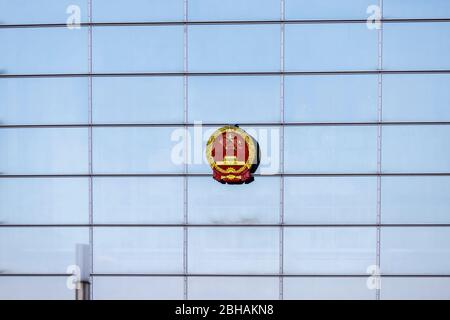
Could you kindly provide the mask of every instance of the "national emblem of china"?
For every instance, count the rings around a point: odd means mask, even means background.
[[[213,133],[207,142],[206,155],[208,161],[213,171],[213,178],[219,182],[223,183],[234,184],[250,183],[254,179],[252,174],[256,171],[259,163],[259,148],[257,142],[248,134],[242,129],[237,126],[224,126]]]

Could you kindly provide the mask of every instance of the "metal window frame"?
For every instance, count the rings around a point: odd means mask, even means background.
[[[194,21],[190,20],[170,21],[155,21],[115,22],[84,22],[80,23],[80,27],[103,27],[126,26],[169,26],[192,25],[252,25],[275,24],[339,24],[362,23],[367,23],[367,19],[282,19],[278,20],[216,20]],[[383,18],[379,20],[382,23],[425,23],[450,22],[450,18]],[[20,24],[0,24],[0,29],[21,28],[49,28],[66,27],[67,23],[46,23]]]

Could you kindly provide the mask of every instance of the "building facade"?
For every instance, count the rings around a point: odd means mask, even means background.
[[[0,299],[74,299],[75,295],[69,275],[78,264],[76,246],[88,244],[90,291],[93,299],[385,299],[450,298],[450,1],[442,0],[312,0],[115,0],[42,0],[36,1],[0,0],[0,245]],[[223,185],[213,180],[211,170],[203,155],[209,133],[227,124],[237,124],[258,139],[261,149],[261,164],[252,183],[243,185]]]

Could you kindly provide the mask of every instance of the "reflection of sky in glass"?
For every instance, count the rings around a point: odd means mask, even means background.
[[[184,96],[183,79],[179,77],[121,77],[103,78],[93,78],[93,90],[95,93],[93,96],[93,123],[182,123],[184,115],[183,112],[183,102]]]
[[[12,79],[0,79],[0,124],[84,124],[88,122],[88,78],[14,78]]]
[[[76,244],[83,243],[89,243],[89,230],[85,228],[13,228],[0,228],[0,272],[5,273],[57,273],[61,274],[65,273],[68,266],[76,264],[75,255]]]
[[[62,129],[50,128],[40,129],[0,129],[0,149],[2,152],[0,155],[0,174],[86,174],[88,171],[88,133],[87,129],[79,128],[66,128]]]
[[[311,224],[329,223],[342,224],[371,224],[376,223],[377,187],[376,177],[286,177],[284,183],[284,211],[286,223]]]
[[[87,1],[83,0],[21,0],[0,0],[0,24],[21,24],[56,23],[65,23],[69,15],[66,12],[67,8],[72,5],[76,5],[80,8],[81,18],[82,22],[87,22]]]
[[[297,274],[301,273],[310,274],[364,274],[368,266],[376,264],[376,228],[345,228],[286,228],[284,235],[286,240],[284,248],[284,269],[287,274]]]
[[[275,228],[227,228],[193,228],[189,229],[189,237],[190,241],[189,252],[190,259],[188,268],[189,272],[195,273],[216,274],[214,273],[236,274],[248,273],[263,274],[267,273],[272,274],[278,272],[279,264],[279,248],[277,240],[279,237],[279,229]]]
[[[28,28],[8,29],[0,29],[0,43],[2,43],[2,50],[0,50],[0,73],[16,74],[63,73],[84,73],[88,71],[88,51],[85,46],[88,42],[88,33],[86,28],[75,30],[70,30],[66,28]]]
[[[55,224],[59,223],[68,224],[84,224],[89,222],[89,182],[87,178],[83,178],[35,179],[0,179],[0,224],[27,224],[31,223],[38,224]]]

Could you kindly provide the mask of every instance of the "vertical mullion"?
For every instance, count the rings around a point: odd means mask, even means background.
[[[284,173],[284,128],[285,116],[284,107],[285,101],[284,97],[285,85],[285,76],[283,72],[285,71],[285,23],[283,22],[285,19],[285,0],[280,0],[280,16],[281,20],[280,29],[280,69],[282,73],[280,76],[280,123],[281,121],[280,134],[280,173]],[[284,300],[284,280],[283,276],[284,272],[284,230],[283,226],[284,222],[284,176],[280,175],[280,212],[279,249],[280,250],[279,257],[280,261],[279,262],[279,299]]]
[[[88,132],[89,164],[89,234],[90,256],[91,261],[90,265],[91,269],[89,273],[94,274],[93,263],[94,259],[93,244],[93,116],[93,110],[92,95],[93,97],[92,80],[93,67],[92,56],[92,47],[93,43],[92,34],[92,0],[88,0],[88,19],[90,24],[88,31],[88,71],[89,75],[88,80]],[[91,289],[90,296],[92,300],[93,298],[94,288],[92,275],[90,278],[91,285]]]
[[[378,78],[378,108],[377,112],[379,125],[377,127],[377,202],[377,216],[376,220],[377,226],[377,240],[376,257],[377,273],[381,274],[381,202],[382,181],[381,177],[382,169],[382,126],[381,124],[383,120],[382,112],[383,102],[383,77],[382,73],[379,73]],[[378,69],[383,70],[383,22],[380,20],[380,26],[378,30]],[[376,299],[380,301],[380,278],[377,278]],[[379,3],[381,18],[383,17],[383,0],[379,0]]]
[[[184,59],[183,68],[184,74],[183,78],[184,96],[184,136],[185,140],[184,151],[184,174],[188,172],[189,143],[188,138],[189,134],[187,125],[189,120],[188,117],[188,78],[187,74],[188,70],[188,27],[187,23],[188,19],[188,0],[184,0],[184,55],[183,53]],[[188,230],[187,226],[188,222],[188,178],[186,174],[183,179],[184,187],[184,222],[185,226],[183,228],[183,259],[184,281],[184,300],[188,299],[188,251]]]

